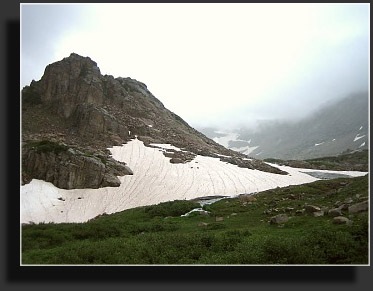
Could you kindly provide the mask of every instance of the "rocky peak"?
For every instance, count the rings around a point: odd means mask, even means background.
[[[240,161],[246,156],[227,149],[208,138],[191,127],[179,116],[165,108],[163,104],[148,90],[146,85],[134,79],[102,75],[96,63],[89,58],[73,53],[68,57],[55,63],[48,65],[42,78],[25,87],[22,92],[22,133],[24,141],[47,140],[87,149],[102,151],[114,145],[120,145],[129,141],[136,136],[148,146],[151,143],[163,143],[170,144],[190,152],[185,159],[174,156],[174,162],[179,160],[184,162],[195,154],[216,157],[224,155],[233,157],[226,161],[240,166],[283,174],[280,170],[258,161]]]

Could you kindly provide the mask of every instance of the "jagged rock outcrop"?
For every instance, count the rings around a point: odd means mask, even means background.
[[[197,154],[219,158],[223,155],[232,157],[227,162],[243,167],[281,174],[288,174],[276,168],[268,165],[258,160],[243,160],[244,155],[227,149],[208,138],[188,125],[184,120],[174,113],[166,109],[160,101],[156,99],[143,83],[130,78],[115,78],[109,75],[102,75],[96,63],[89,58],[72,53],[70,56],[47,66],[43,76],[39,81],[32,81],[30,85],[25,87],[22,92],[22,137],[24,142],[47,140],[59,143],[63,143],[70,147],[76,147],[93,152],[103,152],[109,147],[126,143],[136,136],[148,146],[152,143],[158,143],[171,144],[181,149],[182,152],[166,151],[163,155],[172,157],[171,163],[182,163],[192,160]],[[52,178],[54,185],[64,185],[70,187],[100,185],[100,186],[117,184],[112,176],[106,178],[94,178],[89,173],[86,178],[75,179],[77,184],[67,182],[67,178]],[[88,163],[100,173],[104,172],[98,162],[94,167],[94,162],[80,157],[78,165]],[[47,165],[48,160],[40,157],[44,168],[52,168],[57,164]],[[33,163],[37,157],[32,155],[25,158],[29,159],[34,158]],[[68,169],[74,171],[74,165]],[[85,171],[94,170],[88,167]],[[25,163],[31,166],[31,161]],[[66,182],[57,182],[62,179]],[[33,174],[39,172],[30,171]]]
[[[27,177],[31,177],[44,180],[52,183],[60,188],[67,189],[110,187],[116,187],[121,184],[117,176],[129,175],[133,174],[130,168],[123,163],[117,161],[103,154],[93,154],[82,151],[76,148],[72,148],[62,144],[47,141],[29,143],[23,146],[22,160],[23,164],[22,170],[25,172],[23,183],[27,183]]]

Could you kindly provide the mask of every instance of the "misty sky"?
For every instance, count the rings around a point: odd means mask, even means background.
[[[120,77],[130,77],[145,83],[150,91],[169,109],[179,115],[193,126],[216,126],[224,128],[241,124],[250,125],[259,119],[299,118],[321,106],[326,101],[342,97],[357,91],[368,91],[369,81],[369,4],[149,4],[103,4],[21,5],[21,87],[40,79],[47,65],[68,56],[73,52],[89,57],[97,63],[102,73]]]

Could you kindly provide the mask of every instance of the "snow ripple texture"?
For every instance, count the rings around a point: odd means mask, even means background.
[[[189,199],[205,196],[219,195],[232,196],[244,193],[252,193],[273,188],[312,182],[318,179],[300,172],[306,170],[283,166],[273,165],[289,173],[289,175],[281,175],[242,168],[221,161],[217,158],[198,156],[190,162],[183,164],[173,164],[169,162],[170,158],[164,156],[161,148],[146,147],[141,141],[135,139],[122,146],[114,146],[110,150],[114,159],[126,162],[133,171],[135,175],[119,177],[122,184],[118,187],[109,187],[97,189],[77,189],[71,190],[59,189],[52,184],[41,180],[34,179],[28,184],[21,186],[21,223],[28,223],[52,222],[56,223],[71,222],[84,222],[104,213],[109,214],[136,207],[155,204],[167,201]],[[367,174],[362,172],[354,172],[340,171],[350,176],[361,176]],[[166,148],[166,144],[157,146]]]

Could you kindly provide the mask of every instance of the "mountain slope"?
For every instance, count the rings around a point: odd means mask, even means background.
[[[24,88],[22,92],[23,183],[28,183],[33,177],[51,182],[61,188],[69,189],[80,188],[96,188],[108,186],[118,186],[120,182],[115,175],[132,175],[130,169],[125,168],[125,161],[120,165],[111,159],[108,147],[125,143],[136,137],[147,145],[151,143],[170,144],[183,149],[182,153],[169,151],[164,155],[170,157],[172,163],[181,163],[189,161],[197,155],[218,157],[227,162],[251,169],[257,169],[281,174],[285,173],[258,160],[244,160],[245,156],[225,148],[211,140],[191,127],[177,115],[166,109],[162,103],[154,97],[144,84],[130,78],[115,78],[109,75],[102,75],[96,63],[87,57],[83,57],[73,53],[69,57],[47,66],[41,80],[32,83]],[[34,145],[51,141],[57,147],[63,147],[67,150],[56,153],[53,149],[46,153]],[[101,174],[93,178],[88,169],[97,169]],[[62,180],[58,179],[61,175],[67,178]],[[80,162],[72,163],[71,158]],[[72,168],[75,174],[71,175]]]
[[[338,155],[345,151],[359,150],[368,149],[369,138],[368,117],[368,93],[356,93],[322,108],[313,115],[294,123],[269,121],[261,123],[258,129],[252,130],[243,128],[236,132],[223,134],[217,130],[218,135],[214,135],[212,128],[206,130],[200,129],[204,133],[218,142],[232,149],[257,158],[298,159],[307,159]]]

